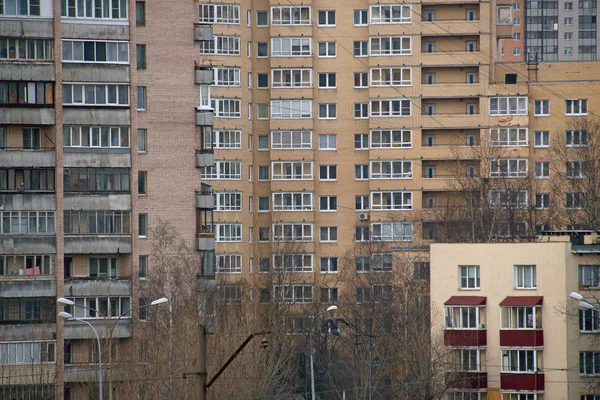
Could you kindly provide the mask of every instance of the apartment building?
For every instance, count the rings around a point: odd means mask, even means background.
[[[596,232],[563,231],[541,236],[538,242],[526,243],[466,244],[432,244],[431,249],[431,306],[441,312],[432,318],[432,332],[443,332],[444,344],[454,351],[457,368],[446,375],[450,399],[494,399],[511,400],[594,399],[597,395],[595,390],[596,374],[595,359],[596,355],[597,309],[579,309],[578,302],[570,297],[571,292],[578,292],[586,299],[593,302],[598,278],[598,241]]]
[[[241,280],[267,272],[295,272],[304,304],[316,301],[320,290],[312,283],[317,277],[332,287],[340,258],[359,241],[378,241],[390,246],[427,244],[436,238],[436,211],[452,198],[453,161],[459,158],[467,161],[465,177],[508,178],[534,173],[541,180],[540,205],[550,198],[543,188],[553,144],[566,140],[583,144],[585,132],[568,133],[567,122],[595,118],[597,84],[589,33],[583,34],[574,62],[566,63],[502,63],[502,43],[518,34],[527,47],[527,19],[523,3],[488,3],[469,0],[374,3],[356,0],[342,3],[208,2],[172,2],[168,5],[134,0],[4,0],[0,2],[0,292],[0,343],[10,358],[2,359],[1,390],[10,393],[52,392],[57,398],[87,398],[97,389],[93,332],[80,322],[57,320],[56,298],[65,297],[75,303],[66,311],[96,325],[118,345],[113,364],[138,357],[141,338],[135,339],[140,315],[127,312],[152,300],[140,295],[151,272],[157,228],[169,222],[178,236],[203,255],[197,273],[216,280],[226,303],[259,301],[263,287],[243,287]],[[596,4],[583,2],[577,31],[593,32]],[[476,149],[483,142],[491,142],[504,153],[484,169]],[[34,381],[21,372],[33,365],[42,371]],[[576,209],[575,194],[566,203]],[[22,352],[36,355],[19,359]],[[284,250],[295,257],[282,258]]]

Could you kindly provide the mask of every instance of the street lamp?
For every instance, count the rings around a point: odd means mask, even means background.
[[[111,326],[109,333],[109,346],[108,357],[109,355],[108,367],[110,371],[109,376],[109,398],[112,399],[112,370],[111,366],[112,362],[112,337],[115,328],[121,318],[134,311],[162,304],[168,302],[166,296],[152,301],[148,304],[143,305],[129,309],[119,315]],[[107,317],[103,315],[98,311],[94,309],[78,304],[66,298],[61,297],[57,299],[57,303],[65,305],[78,307],[93,311],[97,314],[106,319]],[[72,315],[64,311],[58,314],[59,316],[64,313],[63,318],[69,318],[84,322],[94,329],[99,340],[99,337],[95,328],[88,322],[77,318],[72,317]],[[99,400],[103,400],[102,395],[101,395]],[[100,365],[102,364],[100,355]],[[70,317],[66,317],[67,314]],[[98,341],[99,345],[100,347],[100,342]]]
[[[312,400],[316,400],[315,384],[314,373],[313,346],[313,337],[314,323],[317,318],[321,315],[325,313],[337,310],[339,308],[335,305],[330,305],[326,310],[316,314],[313,318],[310,331],[309,332],[309,341],[310,361],[311,383],[311,396]]]
[[[103,384],[102,361],[102,347],[99,334],[94,326],[90,323],[82,319],[77,318],[73,317],[69,312],[62,311],[57,315],[61,318],[68,320],[75,320],[87,324],[93,331],[96,337],[98,347],[99,355],[99,396],[100,400],[103,400]]]
[[[577,301],[581,301],[583,300],[583,296],[577,292],[571,292],[570,295],[571,298],[577,300]]]
[[[594,310],[598,310],[598,308],[593,305],[585,300],[583,296],[577,292],[571,292],[570,295],[571,298],[579,302],[578,304],[580,308],[590,309]]]

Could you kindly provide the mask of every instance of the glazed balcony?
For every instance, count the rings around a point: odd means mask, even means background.
[[[449,388],[472,390],[487,389],[487,372],[470,372],[451,372],[446,374],[446,383]]]
[[[194,26],[194,40],[197,41],[209,41],[213,40],[213,29],[212,25],[208,24],[195,23]]]
[[[483,347],[487,345],[487,329],[446,329],[444,332],[444,346],[469,347]]]
[[[127,254],[131,253],[131,246],[132,240],[131,235],[65,235],[64,240],[64,254]]]
[[[71,297],[102,296],[132,296],[132,284],[130,278],[107,278],[87,277],[85,278],[65,279],[64,284],[64,288],[65,296]]]
[[[34,149],[12,148],[4,148],[0,150],[0,165],[4,167],[34,167],[38,168],[49,167],[55,167],[56,163],[55,159],[56,155],[54,149]]]
[[[504,391],[540,391],[540,392],[544,391],[545,385],[545,378],[544,373],[536,373],[532,372],[528,373],[506,373],[502,372],[500,379],[500,388]]]

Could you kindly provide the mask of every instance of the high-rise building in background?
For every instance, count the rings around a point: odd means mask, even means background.
[[[358,243],[375,241],[387,247],[383,257],[372,258],[373,270],[389,271],[392,248],[411,247],[420,249],[441,237],[440,227],[460,190],[456,181],[533,177],[536,189],[517,190],[518,202],[532,204],[543,213],[550,203],[549,174],[568,167],[550,165],[554,146],[585,147],[588,131],[571,127],[582,120],[597,120],[600,103],[596,56],[596,1],[484,2],[468,0],[375,3],[362,0],[318,2],[156,2],[116,0],[0,0],[0,395],[28,397],[23,393],[49,393],[50,398],[86,398],[96,387],[96,370],[88,366],[97,362],[93,331],[79,321],[57,321],[57,298],[68,298],[70,314],[99,326],[117,344],[119,359],[135,360],[142,351],[144,312],[127,313],[130,309],[147,305],[165,293],[144,294],[158,240],[154,232],[165,225],[199,255],[197,273],[215,281],[225,304],[266,301],[273,296],[292,303],[336,302],[339,297],[378,292],[375,288],[335,287],[342,257]],[[246,286],[253,276],[273,272],[293,272],[295,281],[276,289]],[[503,220],[496,223],[494,234],[512,236],[534,230],[531,223]],[[551,200],[567,209],[579,209],[582,201],[574,191]],[[512,196],[496,189],[489,199],[497,206],[512,203]],[[428,276],[425,263],[417,262],[418,276]],[[128,393],[111,390],[111,396],[127,398]]]

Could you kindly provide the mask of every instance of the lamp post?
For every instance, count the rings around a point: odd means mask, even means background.
[[[151,303],[129,309],[119,315],[115,321],[111,326],[109,333],[109,346],[108,357],[109,355],[108,368],[110,370],[109,377],[109,399],[113,398],[112,389],[112,370],[111,366],[112,360],[112,336],[115,328],[121,318],[134,311],[161,304],[168,302],[167,297],[162,297],[151,302]],[[77,304],[71,300],[62,297],[57,299],[57,303],[71,306],[75,306],[93,311],[98,314],[103,318],[108,318],[97,311],[88,307]],[[71,316],[72,319],[84,322],[94,329],[99,341],[99,337],[95,328],[88,322]],[[102,395],[101,395],[99,400],[103,400]],[[64,312],[62,313],[70,315],[69,313]],[[101,354],[100,356],[100,365],[101,363]]]
[[[311,399],[316,400],[315,384],[314,371],[313,346],[313,337],[314,323],[317,318],[321,315],[325,313],[337,310],[339,308],[335,305],[330,305],[326,310],[316,314],[313,318],[311,325],[311,329],[309,331],[309,340],[310,362],[311,384]]]
[[[571,298],[579,302],[578,304],[580,308],[590,309],[595,310],[600,310],[599,308],[586,301],[585,300],[583,296],[577,292],[571,292],[570,295]]]
[[[76,318],[71,315],[71,314],[64,311],[60,311],[58,316],[67,320],[76,320],[84,323],[88,325],[93,331],[96,337],[98,347],[99,355],[99,394],[100,400],[103,400],[103,384],[102,361],[102,347],[99,334],[94,326],[90,323],[82,319]]]

